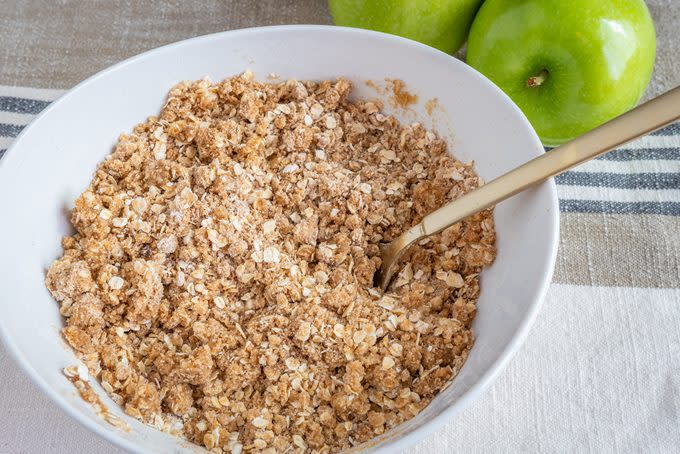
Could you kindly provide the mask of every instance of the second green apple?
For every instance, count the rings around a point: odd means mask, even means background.
[[[472,21],[483,0],[330,0],[329,5],[336,25],[370,29],[398,35],[424,43],[448,53],[453,53],[459,49],[465,41]]]
[[[486,0],[475,18],[468,41],[467,62],[498,85],[523,111],[545,145],[558,145],[586,132],[635,106],[650,81],[655,59],[656,40],[652,19],[643,0]]]

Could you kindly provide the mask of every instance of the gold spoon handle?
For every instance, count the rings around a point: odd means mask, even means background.
[[[610,121],[573,140],[522,165],[455,200],[424,217],[420,224],[415,226],[404,234],[410,243],[423,237],[437,233],[469,216],[494,205],[532,186],[544,181],[577,165],[601,155],[630,141],[654,131],[680,119],[680,86]]]

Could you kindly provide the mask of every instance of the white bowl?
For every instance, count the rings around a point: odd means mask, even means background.
[[[80,398],[60,370],[78,361],[59,336],[62,323],[57,306],[42,283],[47,266],[61,254],[60,238],[71,230],[66,215],[76,197],[87,187],[96,166],[111,150],[118,135],[159,111],[168,90],[178,81],[209,76],[215,81],[251,69],[263,81],[272,72],[284,78],[311,79],[345,77],[355,82],[355,97],[377,97],[376,92],[365,85],[366,80],[382,81],[385,77],[400,78],[420,100],[413,113],[394,111],[403,121],[413,121],[414,116],[449,139],[451,152],[463,160],[474,159],[478,173],[488,180],[544,152],[540,142],[520,110],[496,86],[465,64],[432,48],[394,36],[362,30],[320,26],[282,26],[231,31],[187,40],[139,55],[103,71],[77,86],[48,108],[21,133],[0,163],[0,211],[3,221],[0,227],[0,334],[7,350],[48,396],[76,420],[117,445],[134,452],[196,452],[197,448],[125,416],[98,386],[94,387],[111,410],[127,421],[132,430],[126,433],[108,425]],[[457,414],[487,387],[523,341],[536,315],[552,276],[558,241],[558,204],[552,180],[500,204],[495,211],[499,253],[495,264],[483,272],[478,312],[474,325],[477,340],[464,367],[452,385],[436,397],[420,415],[362,447],[368,452],[394,452],[429,434]],[[425,115],[424,102],[437,97],[439,106],[431,116]]]

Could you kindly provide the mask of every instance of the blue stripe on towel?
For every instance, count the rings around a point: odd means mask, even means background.
[[[555,181],[559,185],[576,186],[601,187],[624,189],[653,189],[657,190],[672,189],[680,189],[680,173],[639,173],[629,174],[598,172],[589,172],[569,171],[555,177]]]
[[[659,215],[680,216],[680,202],[618,202],[604,201],[563,199],[559,201],[560,209],[561,212],[596,213],[619,214],[645,214],[649,215],[654,214]]]
[[[46,101],[8,96],[0,96],[0,111],[27,114],[32,114],[34,115],[39,113],[50,104],[50,101]]]

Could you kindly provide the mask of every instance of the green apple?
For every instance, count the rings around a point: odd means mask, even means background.
[[[643,0],[487,0],[480,9],[472,25],[468,42],[467,62],[497,84],[522,109],[545,145],[558,145],[586,132],[634,107],[638,102],[650,80],[655,59],[656,41],[653,21]]]
[[[329,0],[330,9],[335,22],[338,25],[376,30],[409,38],[426,44],[448,53],[455,53],[464,43],[474,16],[483,0]]]

